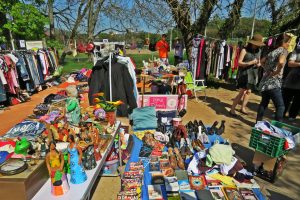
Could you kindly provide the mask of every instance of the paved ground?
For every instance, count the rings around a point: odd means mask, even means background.
[[[188,122],[189,120],[200,119],[206,123],[211,124],[215,121],[226,120],[226,128],[224,136],[225,138],[229,138],[234,148],[240,157],[247,162],[251,162],[254,152],[248,145],[252,126],[254,125],[257,109],[260,97],[256,95],[252,95],[249,105],[249,115],[241,115],[237,118],[231,118],[228,111],[232,102],[232,98],[236,95],[236,91],[226,85],[218,90],[214,89],[209,89],[207,92],[207,102],[197,102],[194,100],[189,100],[188,105],[188,111],[184,118],[184,122]],[[287,166],[284,171],[283,175],[273,184],[257,179],[270,199],[275,200],[287,200],[292,199],[296,200],[300,199],[300,177],[299,173],[300,167],[299,163],[300,159],[300,149],[298,148],[293,152],[289,153]],[[32,101],[11,107],[10,110],[0,113],[0,136],[8,130],[15,124],[21,121],[25,117],[31,113],[36,104],[42,102],[44,97],[50,93],[59,90],[56,88],[51,88],[32,97]],[[115,199],[120,187],[120,179],[117,177],[101,177],[95,188],[93,199]],[[300,119],[298,118],[294,125],[300,127]],[[267,119],[271,116],[271,109],[266,113]]]

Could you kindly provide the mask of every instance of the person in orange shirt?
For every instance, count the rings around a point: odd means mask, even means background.
[[[156,50],[159,51],[159,56],[161,61],[167,65],[168,63],[168,57],[169,45],[167,41],[166,40],[167,36],[168,35],[164,34],[162,35],[162,39],[157,42],[156,45]]]

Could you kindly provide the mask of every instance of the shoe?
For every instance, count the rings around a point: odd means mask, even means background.
[[[205,148],[205,147],[202,142],[198,139],[197,138],[196,143],[201,150],[204,150]]]
[[[198,123],[200,127],[201,125],[202,129],[202,133],[208,134],[207,130],[203,122],[202,123],[202,119],[201,121],[200,119]]]
[[[222,119],[221,124],[216,133],[218,135],[220,135],[224,133],[225,129],[225,120],[223,120]]]
[[[169,160],[171,168],[176,169],[177,167],[177,162],[176,157],[173,152],[173,148],[169,148],[168,150]]]
[[[208,133],[210,135],[212,135],[216,133],[218,129],[215,127],[219,124],[218,123],[216,120],[211,127]]]
[[[183,170],[185,169],[184,161],[183,160],[179,152],[178,148],[174,148],[174,150],[177,160],[178,167]]]

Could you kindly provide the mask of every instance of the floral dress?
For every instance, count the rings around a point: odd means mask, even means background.
[[[262,79],[260,83],[259,88],[262,92],[265,91],[274,89],[279,88],[281,88],[282,84],[282,82],[283,68],[280,74],[276,76],[271,76],[271,73],[277,70],[277,64],[281,55],[287,56],[288,53],[287,50],[282,47],[280,47],[278,48],[271,52],[267,55],[266,62],[263,67],[264,69],[264,71]]]
[[[83,152],[82,162],[85,169],[88,170],[94,169],[97,165],[94,153],[94,145],[89,145]],[[87,139],[86,137],[85,142],[90,143],[91,141],[88,137]]]

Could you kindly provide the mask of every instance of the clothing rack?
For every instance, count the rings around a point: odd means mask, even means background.
[[[300,30],[300,28],[296,28],[294,29],[290,29],[280,33],[278,33],[274,35],[273,36],[277,36],[282,34],[290,32],[294,32]],[[268,36],[271,37],[272,37],[272,36]]]

